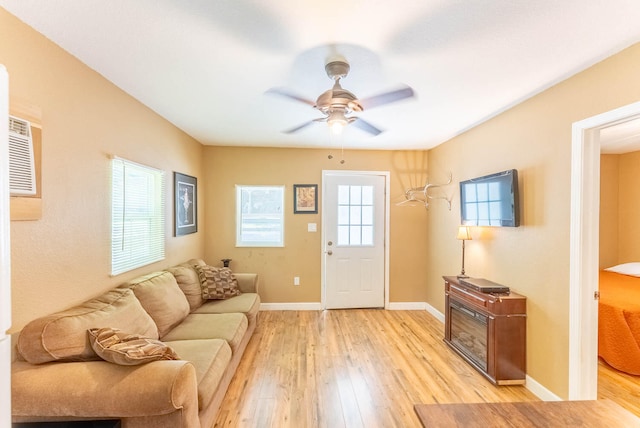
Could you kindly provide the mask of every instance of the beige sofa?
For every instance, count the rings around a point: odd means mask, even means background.
[[[260,304],[256,274],[235,274],[242,294],[223,300],[203,300],[195,264],[204,265],[203,260],[195,259],[180,265],[132,280],[76,307],[32,321],[20,333],[17,343],[17,359],[12,364],[12,410],[14,422],[120,419],[122,427],[211,427],[226,391],[255,328]],[[136,365],[120,365],[100,359],[92,348],[87,335],[88,328],[110,327],[162,341],[176,352],[180,360],[162,360]]]

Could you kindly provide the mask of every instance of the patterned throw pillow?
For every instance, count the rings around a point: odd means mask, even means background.
[[[206,266],[195,265],[194,268],[198,274],[201,286],[203,299],[216,299],[220,300],[235,296],[240,295],[240,291],[238,286],[238,282],[235,276],[232,272],[230,268],[221,268],[205,265]]]
[[[121,365],[136,365],[158,360],[176,360],[180,359],[173,349],[161,341],[144,337],[140,335],[123,333],[119,329],[106,327],[108,328],[93,328],[88,330],[89,340],[93,349],[99,357],[107,361]]]

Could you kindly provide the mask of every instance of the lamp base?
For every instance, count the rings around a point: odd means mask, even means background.
[[[461,274],[457,275],[458,280],[459,279],[462,279],[469,278],[469,276],[464,274]]]

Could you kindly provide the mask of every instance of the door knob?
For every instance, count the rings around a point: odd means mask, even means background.
[[[332,250],[328,250],[327,253],[328,255],[332,255],[333,254]]]
[[[328,246],[332,246],[333,242],[332,244],[332,241],[328,241],[327,244]]]

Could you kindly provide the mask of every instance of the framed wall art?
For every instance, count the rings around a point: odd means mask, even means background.
[[[318,184],[294,184],[294,214],[318,214]]]
[[[181,236],[197,232],[197,178],[176,172],[174,172],[174,195],[175,203],[174,207],[175,229],[175,236]]]

